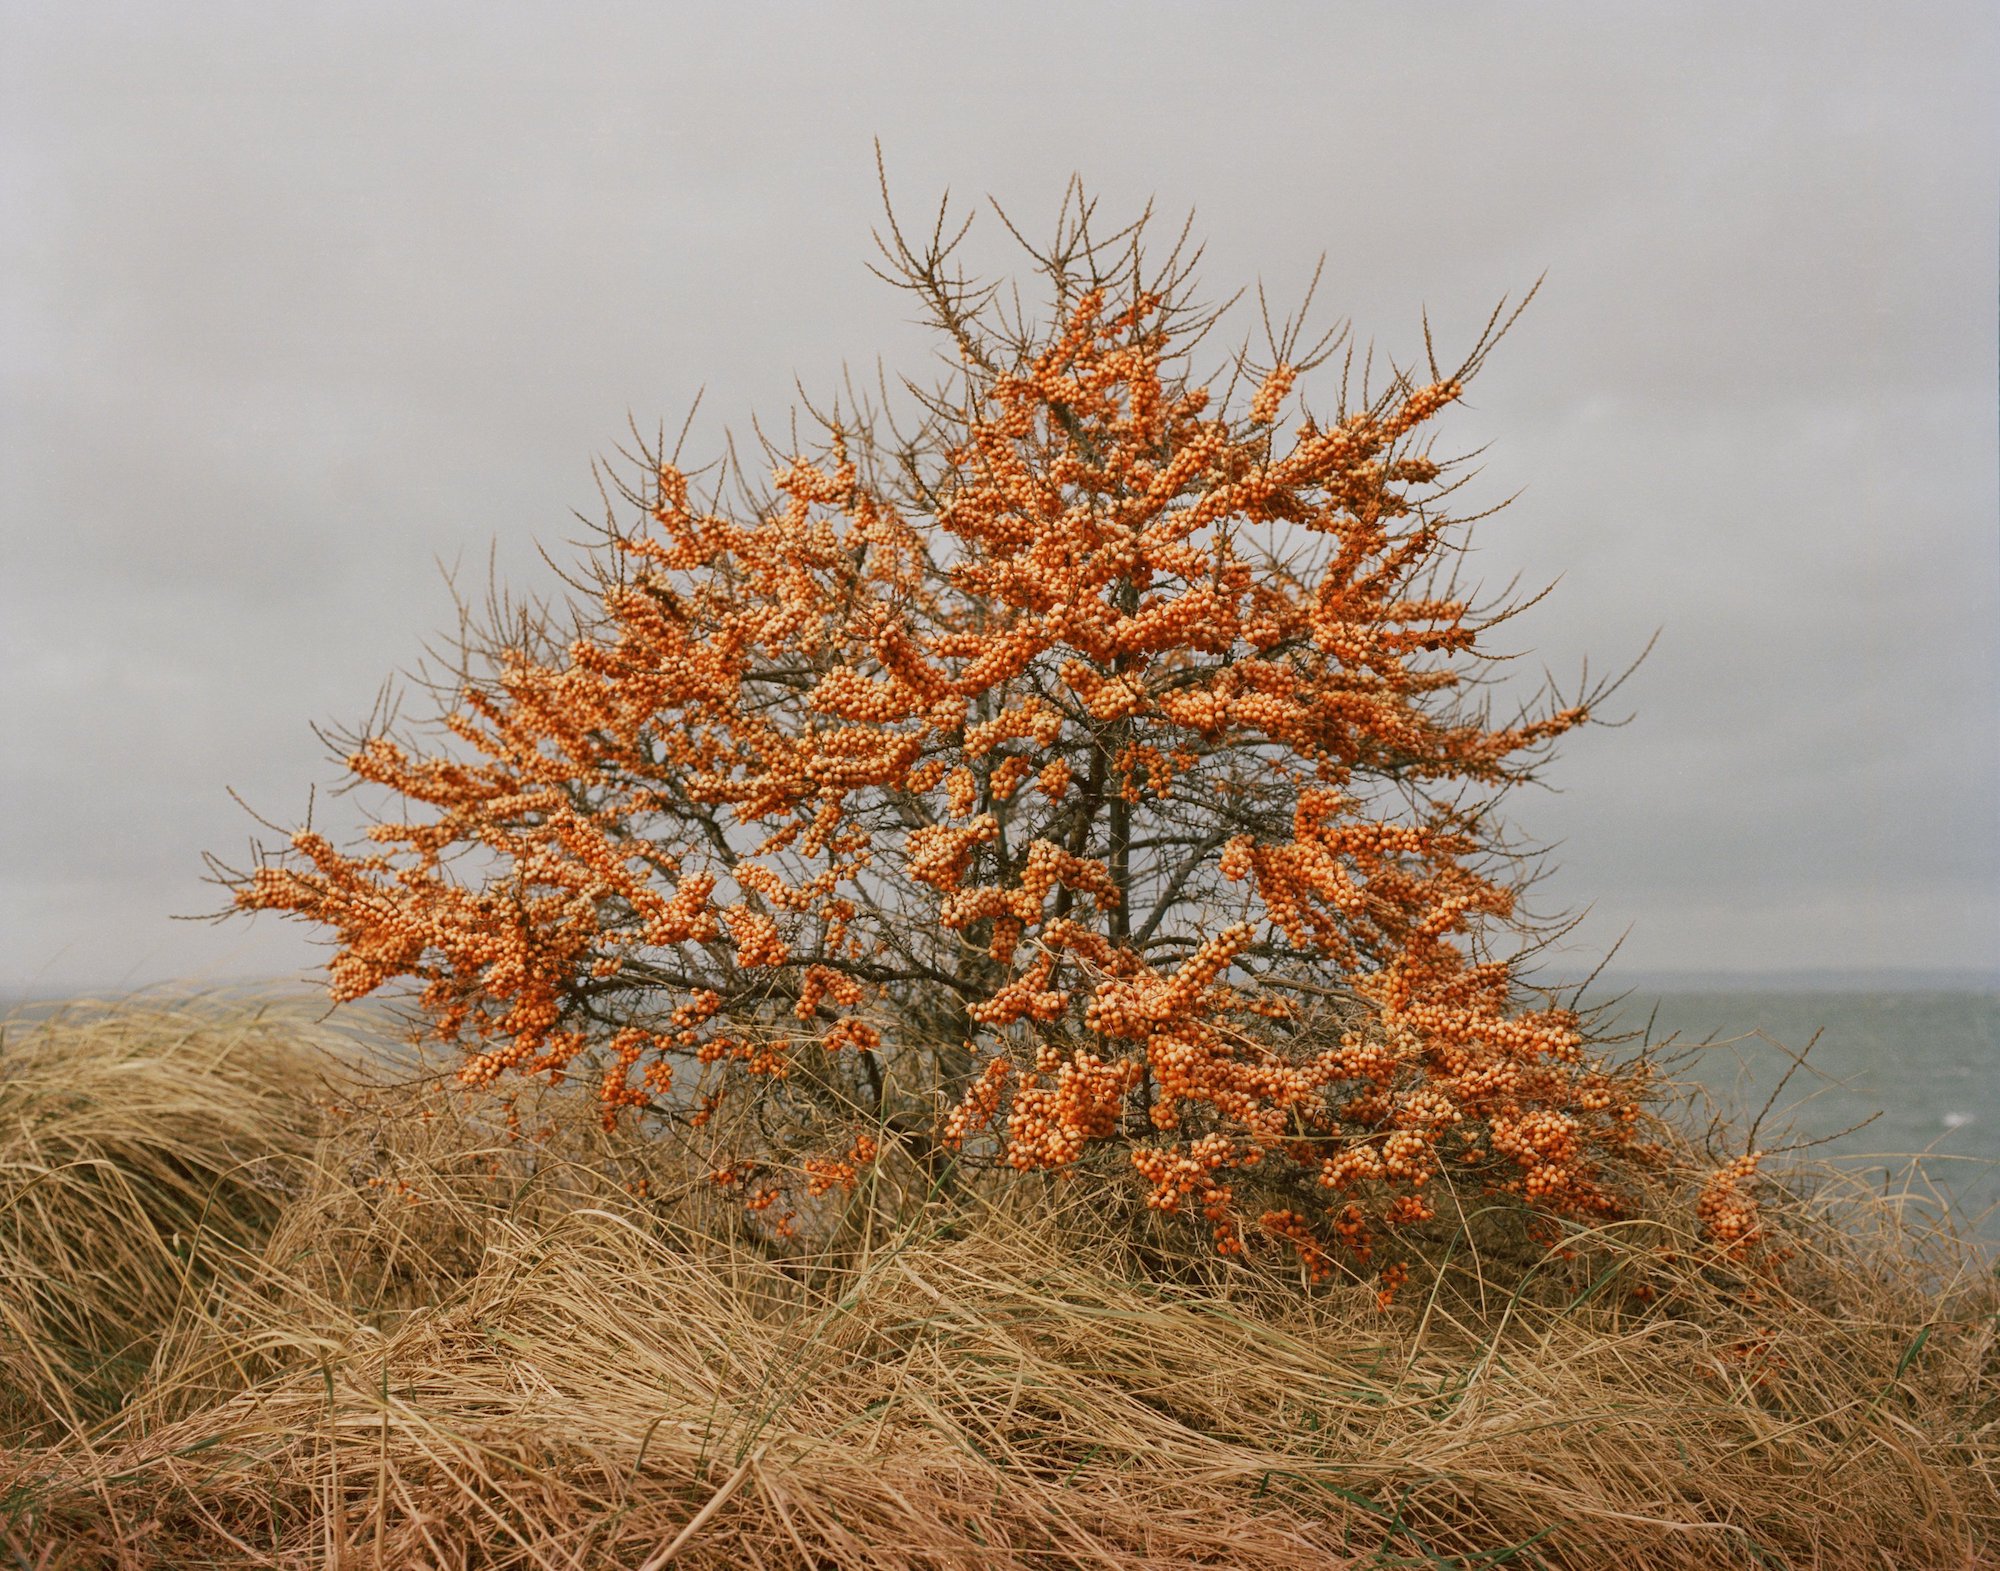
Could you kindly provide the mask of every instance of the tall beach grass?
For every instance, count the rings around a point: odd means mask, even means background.
[[[1282,1266],[1227,1263],[1126,1205],[1098,1174],[939,1197],[893,1164],[783,1241],[707,1180],[702,1152],[599,1128],[590,1091],[526,1095],[512,1130],[499,1103],[326,1023],[306,1001],[222,995],[93,1005],[8,1023],[0,1054],[0,1559],[51,1571],[90,1567],[1328,1567],[1950,1567],[1992,1564],[2000,1553],[2000,1292],[1986,1260],[1833,1176],[1795,1178],[1765,1200],[1785,1260],[1763,1274],[1731,1268],[1696,1236],[1691,1182],[1657,1178],[1631,1219],[1537,1244],[1516,1214],[1466,1199],[1392,1309],[1377,1308],[1372,1283],[1307,1285]]]

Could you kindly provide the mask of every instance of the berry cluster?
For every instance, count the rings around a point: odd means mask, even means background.
[[[1749,1253],[1762,1236],[1758,1202],[1748,1189],[1760,1166],[1762,1153],[1752,1151],[1727,1163],[1706,1178],[1697,1201],[1697,1215],[1703,1234],[1730,1256],[1738,1259]]]

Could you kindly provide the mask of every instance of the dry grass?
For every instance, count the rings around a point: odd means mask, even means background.
[[[1862,1194],[1832,1187],[1782,1208],[1794,1256],[1762,1284],[1704,1263],[1685,1225],[1690,1196],[1662,1189],[1646,1220],[1568,1239],[1568,1258],[1530,1250],[1506,1214],[1473,1215],[1387,1314],[1362,1285],[1307,1289],[1280,1273],[1214,1263],[1119,1213],[1089,1179],[941,1205],[886,1181],[819,1219],[812,1248],[777,1246],[702,1178],[692,1155],[596,1130],[589,1101],[552,1093],[525,1110],[530,1139],[510,1141],[491,1106],[379,1066],[333,1084],[307,1014],[239,1002],[94,1010],[8,1030],[0,1060],[1,1546],[28,1567],[784,1567],[1947,1566],[1990,1564],[2000,1541],[2000,1297],[1990,1273],[1948,1243],[1904,1234]]]
[[[10,1432],[43,1421],[74,1430],[116,1408],[150,1363],[159,1329],[228,1257],[261,1243],[285,1201],[273,1187],[278,1163],[307,1149],[315,1119],[302,1091],[316,1055],[313,1029],[303,1013],[226,998],[121,1010],[70,1005],[43,1021],[12,1020],[0,1029],[0,1421]]]

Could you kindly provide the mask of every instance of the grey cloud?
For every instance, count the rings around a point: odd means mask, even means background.
[[[1596,905],[1584,948],[1636,923],[1628,953],[1646,965],[1982,963],[2000,949],[2000,562],[1996,562],[1994,66],[2000,27],[1989,7],[1166,4],[985,7],[18,5],[0,8],[0,493],[6,734],[27,740],[0,763],[0,986],[306,965],[315,955],[290,929],[170,926],[165,914],[204,907],[200,851],[238,849],[253,828],[222,788],[289,822],[328,770],[307,721],[352,719],[451,617],[434,561],[460,559],[476,588],[491,544],[514,588],[552,589],[534,544],[563,555],[627,417],[674,424],[705,385],[692,452],[837,380],[844,363],[924,374],[931,351],[902,300],[867,276],[878,134],[912,218],[942,190],[999,196],[1033,231],[1078,169],[1120,215],[1156,195],[1164,226],[1194,205],[1212,292],[1263,279],[1283,303],[1328,253],[1320,306],[1393,354],[1414,356],[1426,306],[1445,349],[1468,342],[1497,297],[1549,280],[1450,428],[1488,452],[1476,497],[1524,496],[1480,532],[1480,572],[1562,584],[1518,626],[1528,673],[1622,664],[1662,625],[1661,646],[1628,688],[1635,724],[1581,737],[1518,814],[1529,833],[1563,843],[1551,899]],[[981,266],[1020,266],[990,219],[974,232]]]

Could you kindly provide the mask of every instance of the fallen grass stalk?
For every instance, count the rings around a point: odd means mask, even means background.
[[[1892,1227],[1856,1229],[1865,1190],[1774,1208],[1793,1256],[1767,1278],[1729,1271],[1698,1251],[1689,1196],[1660,1193],[1642,1218],[1524,1254],[1498,1211],[1464,1208],[1480,1236],[1439,1241],[1434,1272],[1387,1314],[1363,1285],[1307,1287],[1280,1271],[1224,1265],[1125,1218],[1086,1174],[1045,1201],[1019,1189],[928,1201],[922,1174],[859,1196],[800,1241],[779,1241],[702,1179],[700,1152],[601,1131],[588,1096],[541,1092],[513,1141],[493,1105],[382,1059],[335,1065],[307,1015],[268,1003],[193,1000],[9,1025],[0,1057],[0,1293],[8,1403],[0,1439],[0,1547],[46,1571],[153,1564],[253,1567],[1099,1567],[1421,1565],[1444,1567],[1972,1566],[1995,1554],[2000,1417],[1995,1284],[1974,1259]]]

